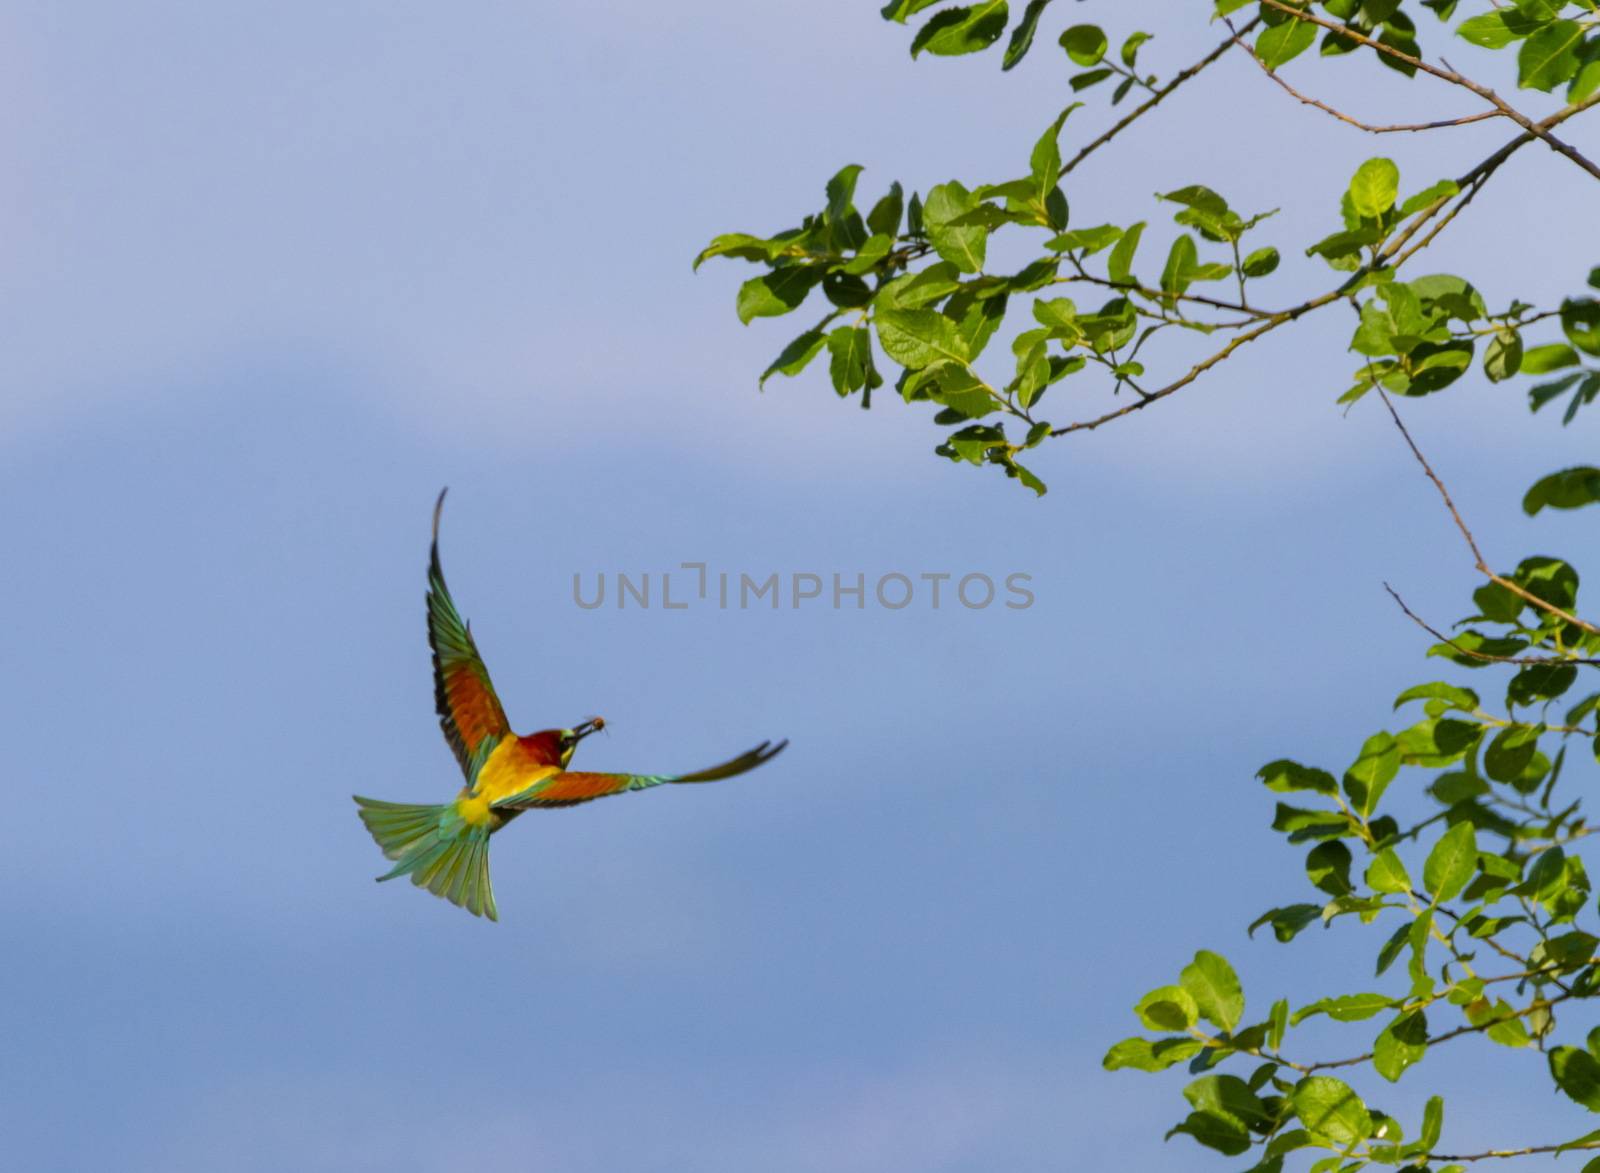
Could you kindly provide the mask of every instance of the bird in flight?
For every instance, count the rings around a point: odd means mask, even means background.
[[[672,783],[712,782],[746,773],[774,757],[788,742],[764,742],[744,754],[708,769],[679,775],[577,772],[567,769],[578,743],[607,724],[595,716],[571,728],[546,730],[521,737],[512,731],[468,626],[461,617],[446,586],[438,551],[439,522],[445,495],[442,491],[435,505],[427,596],[429,642],[432,649],[436,706],[444,735],[467,780],[454,801],[436,805],[395,803],[354,796],[366,828],[394,866],[380,881],[409,875],[413,883],[474,914],[498,920],[488,867],[489,838],[526,810],[572,806],[606,796]]]

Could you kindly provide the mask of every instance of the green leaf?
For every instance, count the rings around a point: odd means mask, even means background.
[[[1431,906],[1422,911],[1409,926],[1408,939],[1412,954],[1408,966],[1408,973],[1412,980],[1411,997],[1425,996],[1433,991],[1433,983],[1426,966],[1426,953],[1435,920],[1434,910]]]
[[[1421,1060],[1427,1049],[1427,1028],[1424,1014],[1420,1009],[1397,1016],[1378,1036],[1374,1045],[1373,1065],[1379,1074],[1391,1082],[1396,1082],[1409,1067]]]
[[[1592,935],[1581,931],[1573,931],[1542,942],[1529,955],[1531,967],[1541,969],[1551,966],[1558,967],[1561,972],[1570,972],[1586,965],[1593,959],[1598,940]],[[1583,872],[1581,860],[1576,857],[1568,857],[1564,862],[1561,881],[1540,897],[1541,903],[1557,909],[1575,886],[1580,897],[1578,907],[1585,903],[1588,893],[1586,877]],[[1590,1044],[1596,1043],[1596,1028],[1590,1032]]]
[[[1245,1081],[1233,1075],[1207,1075],[1190,1083],[1183,1091],[1194,1110],[1183,1123],[1169,1131],[1168,1135],[1188,1134],[1202,1144],[1229,1155],[1239,1155],[1251,1146],[1249,1127],[1266,1128],[1269,1123],[1269,1115],[1262,1101]]]
[[[1451,384],[1470,368],[1475,347],[1471,340],[1452,340],[1443,343],[1422,342],[1412,347],[1402,364],[1409,374],[1411,383],[1402,393],[1417,396],[1438,391]]]
[[[938,0],[891,0],[880,11],[884,19],[904,24],[908,16],[912,15],[938,2]]]
[[[1272,829],[1288,834],[1291,842],[1299,842],[1310,839],[1336,838],[1353,833],[1354,829],[1351,818],[1341,812],[1296,808],[1280,802],[1276,808]]]
[[[1256,278],[1263,277],[1273,272],[1280,264],[1280,255],[1275,247],[1268,246],[1251,252],[1244,259],[1241,267],[1245,277]]]
[[[831,225],[842,222],[853,209],[853,199],[856,183],[860,173],[863,169],[862,165],[852,164],[846,166],[829,179],[826,185],[827,206],[824,213],[824,222]]]
[[[1456,180],[1446,179],[1438,182],[1406,199],[1399,207],[1399,214],[1403,219],[1430,206],[1439,200],[1456,194],[1461,190]]]
[[[1555,20],[1540,29],[1527,39],[1519,51],[1518,58],[1519,87],[1548,92],[1573,77],[1579,66],[1578,50],[1584,39],[1584,28],[1579,22],[1572,20]]]
[[[1393,963],[1409,940],[1412,923],[1402,923],[1379,950],[1376,961],[1375,976],[1381,976]]]
[[[1280,998],[1274,1002],[1269,1012],[1267,1036],[1267,1046],[1275,1051],[1280,1048],[1288,1023],[1288,1000]]]
[[[867,227],[871,233],[888,237],[894,239],[898,234],[904,208],[903,189],[897,180],[892,183],[889,191],[874,206],[867,216]]]
[[[1127,37],[1120,48],[1119,54],[1123,64],[1131,69],[1135,67],[1138,50],[1146,42],[1152,38],[1152,34],[1141,31],[1136,31]]]
[[[1244,997],[1236,974],[1226,959],[1213,952],[1202,950],[1197,952],[1192,963],[1184,968],[1180,975],[1181,984],[1192,996],[1201,1016],[1223,1030],[1231,1032],[1243,1016]]]
[[[1059,43],[1073,62],[1083,67],[1092,67],[1100,62],[1108,49],[1108,39],[1100,26],[1089,24],[1080,24],[1069,27],[1060,35]]]
[[[1181,294],[1187,289],[1191,279],[1190,275],[1198,263],[1197,250],[1193,238],[1186,234],[1180,234],[1172,244],[1161,279],[1161,288],[1168,293]]]
[[[1472,44],[1489,49],[1502,49],[1523,34],[1515,33],[1508,23],[1505,12],[1495,10],[1468,18],[1457,27],[1456,34]]]
[[[1479,656],[1514,656],[1528,647],[1527,640],[1508,637],[1488,638],[1476,631],[1468,630],[1452,636],[1453,644],[1438,644],[1429,649],[1428,656],[1441,656],[1460,666],[1468,668],[1484,668],[1489,662]]]
[[[1338,786],[1331,774],[1321,770],[1307,767],[1286,759],[1280,759],[1269,763],[1261,768],[1257,775],[1268,789],[1281,793],[1297,791],[1310,791],[1327,795],[1338,793]]]
[[[1548,1058],[1551,1075],[1558,1087],[1572,1099],[1592,1111],[1600,1112],[1600,1062],[1586,1050],[1570,1046],[1559,1046],[1551,1049]]]
[[[758,384],[763,386],[769,377],[776,373],[792,377],[805,368],[821,348],[824,342],[824,337],[820,329],[813,329],[801,335],[789,343],[762,375]]]
[[[1116,242],[1123,234],[1121,229],[1110,225],[1102,225],[1095,227],[1076,229],[1063,233],[1046,242],[1045,247],[1056,252],[1084,250],[1085,255],[1090,255]]]
[[[1131,1069],[1155,1072],[1163,1070],[1193,1057],[1204,1047],[1199,1040],[1182,1037],[1169,1038],[1152,1041],[1142,1037],[1132,1037],[1115,1044],[1102,1060],[1105,1070]]]
[[[1568,299],[1561,305],[1560,318],[1563,330],[1572,345],[1590,355],[1600,355],[1600,301],[1584,297],[1584,299]]]
[[[1008,6],[1005,0],[988,0],[988,2],[943,10],[936,14],[918,31],[911,44],[911,54],[914,58],[922,51],[945,56],[968,54],[986,48],[997,40],[1003,32],[1008,21]]]
[[[1578,466],[1548,475],[1535,483],[1528,491],[1523,500],[1523,509],[1530,517],[1546,507],[1557,509],[1573,509],[1600,501],[1600,470],[1592,466]]]
[[[1444,701],[1446,708],[1469,712],[1477,710],[1480,705],[1479,697],[1473,690],[1443,682],[1433,682],[1407,688],[1396,699],[1393,707],[1397,710],[1406,703],[1418,699]]]
[[[930,241],[941,258],[953,264],[962,272],[975,273],[981,270],[985,259],[988,229],[980,224],[959,224],[953,223],[977,208],[980,201],[958,181],[934,186],[929,192],[923,208],[924,226]]]
[[[1195,1110],[1202,1111],[1220,1111],[1249,1124],[1264,1126],[1270,1122],[1270,1116],[1261,1100],[1245,1081],[1237,1076],[1212,1074],[1203,1076],[1191,1082],[1183,1091],[1184,1097]]]
[[[1511,328],[1501,328],[1495,333],[1486,350],[1484,361],[1484,372],[1492,382],[1501,382],[1515,375],[1520,368],[1523,356],[1523,345],[1520,332]]]
[[[1425,863],[1423,877],[1425,889],[1433,898],[1435,904],[1443,903],[1455,897],[1466,885],[1476,871],[1477,851],[1475,830],[1471,822],[1463,821],[1451,828],[1443,835],[1430,852]]]
[[[855,257],[838,268],[843,272],[852,275],[861,275],[872,271],[891,251],[893,244],[892,238],[886,234],[874,234],[860,246]]]
[[[1383,794],[1398,772],[1401,762],[1401,750],[1395,738],[1387,732],[1380,732],[1367,739],[1358,758],[1344,774],[1343,788],[1359,813],[1368,817],[1375,811]]]
[[[1348,188],[1352,204],[1358,214],[1365,218],[1377,219],[1393,207],[1398,193],[1399,169],[1391,159],[1379,157],[1365,161],[1357,170]]]
[[[1449,765],[1476,747],[1484,729],[1476,723],[1451,719],[1429,717],[1401,733],[1397,739],[1401,747],[1403,763],[1434,768]]]
[[[1002,427],[979,424],[974,424],[952,433],[945,442],[935,449],[936,453],[958,461],[964,460],[975,465],[983,464],[995,450],[1004,450],[1007,441]]]
[[[765,261],[771,259],[773,242],[747,234],[735,233],[716,236],[709,245],[697,255],[692,268],[696,270],[708,259],[718,256],[729,256],[754,261]]]
[[[1290,1018],[1291,1025],[1297,1025],[1308,1018],[1321,1014],[1325,1014],[1336,1021],[1349,1022],[1368,1019],[1397,1004],[1396,998],[1377,993],[1360,993],[1322,999],[1299,1009]]]
[[[1484,997],[1463,1007],[1467,1017],[1472,1025],[1483,1028],[1486,1037],[1500,1045],[1519,1048],[1529,1045],[1531,1040],[1523,1023],[1514,1010],[1504,999],[1498,999],[1492,1004]]]
[[[1382,893],[1399,893],[1411,891],[1410,877],[1398,855],[1391,849],[1387,848],[1378,853],[1366,870],[1365,877],[1366,882],[1374,891]]]
[[[1524,725],[1510,725],[1500,730],[1485,749],[1483,764],[1484,771],[1492,780],[1516,786],[1524,776],[1537,754],[1539,731],[1536,727]]]
[[[1366,1106],[1351,1088],[1335,1077],[1313,1076],[1301,1080],[1294,1088],[1290,1097],[1291,1106],[1302,1124],[1313,1137],[1340,1147],[1355,1145],[1372,1134],[1372,1121]]]
[[[829,302],[839,308],[860,308],[870,304],[873,299],[873,292],[863,279],[846,272],[836,270],[825,274],[822,285],[823,293]]]
[[[758,317],[782,316],[797,308],[809,292],[822,278],[822,269],[809,266],[789,266],[771,272],[745,282],[740,288],[736,303],[736,312],[741,322],[745,324]]]
[[[959,270],[950,262],[940,261],[915,274],[905,275],[889,283],[880,291],[876,300],[881,309],[917,308],[945,298],[960,289]]]
[[[1398,13],[1383,25],[1378,37],[1379,42],[1414,59],[1420,57],[1421,49],[1414,36],[1414,28],[1403,14]],[[1389,54],[1381,54],[1376,58],[1380,64],[1410,77],[1415,75],[1417,67],[1414,63]]]
[[[1570,82],[1566,97],[1568,104],[1575,105],[1583,102],[1600,90],[1600,42],[1592,39],[1580,51],[1580,66]]]
[[[1538,664],[1524,666],[1508,684],[1507,695],[1507,706],[1531,706],[1541,701],[1556,699],[1561,696],[1576,682],[1577,666],[1572,664]]]
[[[1140,221],[1131,226],[1126,230],[1113,248],[1108,258],[1107,266],[1109,279],[1116,284],[1128,284],[1131,280],[1131,266],[1146,222]]]
[[[1522,372],[1528,374],[1542,374],[1555,370],[1578,365],[1580,360],[1576,351],[1570,346],[1558,343],[1532,348],[1525,352],[1522,365]]]
[[[866,387],[872,367],[870,333],[863,327],[843,326],[836,329],[829,334],[827,341],[830,354],[830,377],[834,388],[841,397]]]
[[[1345,844],[1336,839],[1317,844],[1308,853],[1306,868],[1308,878],[1314,886],[1332,896],[1343,896],[1351,893],[1350,871],[1353,861],[1351,852]]]
[[[1315,904],[1295,904],[1289,906],[1270,909],[1248,926],[1247,934],[1252,936],[1255,930],[1265,924],[1270,925],[1277,940],[1285,943],[1291,940],[1302,930],[1320,919],[1322,908]]]
[[[1434,1095],[1427,1100],[1424,1110],[1423,1122],[1417,1142],[1418,1152],[1430,1152],[1438,1143],[1442,1133],[1444,1110],[1444,1103],[1441,1097]]]
[[[1158,988],[1146,994],[1135,1006],[1135,1013],[1146,1028],[1154,1030],[1184,1031],[1195,1025],[1199,1016],[1196,1001],[1188,989],[1180,986],[1168,986]]]
[[[1269,70],[1276,70],[1311,47],[1317,36],[1317,26],[1307,21],[1291,19],[1264,29],[1258,37],[1255,46],[1256,54]]]
[[[1452,772],[1440,776],[1429,786],[1428,791],[1436,800],[1447,806],[1482,796],[1490,792],[1490,787],[1479,777],[1463,772]]]
[[[880,345],[891,359],[912,370],[918,370],[939,361],[966,362],[966,355],[953,322],[936,311],[925,309],[883,309],[875,315]]]
[[[1525,559],[1520,563],[1513,576],[1517,583],[1541,599],[1556,606],[1569,610],[1575,606],[1578,583],[1578,573],[1567,563],[1559,559],[1538,556]]]
[[[943,363],[937,367],[937,385],[939,389],[935,396],[938,401],[967,418],[980,418],[997,410],[1000,405],[991,389],[967,367],[957,363]]]
[[[1202,1145],[1227,1155],[1234,1156],[1247,1152],[1251,1146],[1250,1134],[1244,1122],[1226,1112],[1214,1111],[1196,1111],[1166,1133],[1167,1140],[1176,1135],[1189,1135]]]
[[[1361,249],[1378,243],[1379,235],[1375,228],[1369,226],[1334,233],[1306,248],[1306,256],[1320,255],[1334,268],[1342,270],[1354,270],[1359,266]]]
[[[1061,165],[1058,137],[1064,121],[1082,103],[1073,103],[1063,110],[1040,137],[1030,154],[1030,168],[1032,184],[1031,197],[1041,208],[1056,186]]]
[[[1041,15],[1051,0],[1030,0],[1020,21],[1015,27],[1003,57],[1002,70],[1010,70],[1024,57],[1031,47]]]

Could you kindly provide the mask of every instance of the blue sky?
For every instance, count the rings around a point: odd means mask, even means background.
[[[1364,972],[1377,941],[1337,930],[1283,948],[1242,933],[1257,910],[1303,896],[1298,856],[1278,844],[1254,769],[1284,753],[1342,768],[1402,687],[1437,673],[1379,581],[1448,619],[1475,583],[1447,521],[1374,403],[1341,416],[1346,322],[1305,322],[1143,417],[1038,454],[1049,497],[935,460],[921,409],[840,405],[816,377],[754,385],[794,322],[739,327],[731,308],[743,265],[688,266],[712,233],[797,222],[844,162],[866,163],[862,189],[1013,175],[1065,90],[1049,39],[1012,75],[991,59],[910,62],[904,36],[863,3],[669,4],[283,5],[248,13],[205,4],[13,6],[0,16],[0,315],[0,483],[9,523],[0,594],[14,620],[0,647],[13,833],[3,872],[0,1131],[28,1170],[567,1170],[881,1170],[1208,1169],[1217,1161],[1159,1133],[1179,1115],[1178,1082],[1100,1072],[1105,1047],[1134,1029],[1129,1005],[1206,946],[1234,957],[1255,1003]],[[580,751],[590,768],[694,769],[773,736],[793,739],[779,760],[737,783],[651,793],[522,819],[494,848],[499,926],[373,877],[382,865],[347,796],[430,801],[459,784],[434,720],[421,605],[429,507],[448,483],[444,562],[516,726],[530,730],[604,713],[612,730]],[[1222,64],[1069,190],[1078,223],[1121,218],[1156,190],[1205,181],[1244,207],[1285,206],[1270,235],[1290,256],[1337,220],[1333,195],[1374,144],[1281,96],[1243,61]],[[1525,485],[1561,461],[1592,458],[1592,432],[1526,418],[1521,389],[1473,379],[1409,415],[1495,558],[1578,551],[1583,521],[1516,511]],[[572,574],[668,571],[687,559],[754,574],[1030,573],[1031,609],[578,610]],[[1492,302],[1560,297],[1599,259],[1542,225],[1593,211],[1573,172],[1529,147],[1436,249],[1439,270],[1467,261]],[[1420,1071],[1454,1089],[1452,1137],[1540,1138],[1589,1126],[1544,1093],[1485,1092],[1465,1054]],[[1307,75],[1371,113],[1460,114],[1449,92],[1312,64]],[[1415,189],[1481,159],[1504,132],[1482,127],[1384,145]],[[1170,71],[1215,42],[1193,4],[1147,3],[1151,64]],[[1313,288],[1315,269],[1287,263],[1282,289]],[[1068,140],[1104,125],[1099,106],[1073,116]]]

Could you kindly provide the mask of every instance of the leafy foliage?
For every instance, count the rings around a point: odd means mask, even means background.
[[[1011,178],[949,181],[908,197],[896,182],[864,214],[856,207],[857,164],[827,180],[824,206],[784,232],[718,236],[696,259],[740,258],[765,270],[741,285],[735,304],[740,321],[782,316],[821,302],[824,316],[785,346],[761,377],[800,375],[828,342],[828,381],[840,397],[870,396],[890,376],[901,401],[930,405],[935,425],[949,430],[935,450],[958,464],[993,465],[1041,495],[1046,486],[1021,460],[1047,439],[1102,426],[1160,401],[1205,375],[1247,342],[1340,302],[1360,314],[1349,348],[1358,363],[1339,401],[1349,404],[1377,387],[1401,396],[1431,395],[1454,384],[1477,362],[1492,382],[1524,374],[1554,374],[1528,392],[1534,408],[1564,398],[1566,421],[1599,395],[1600,302],[1585,296],[1545,312],[1513,299],[1495,310],[1467,279],[1445,273],[1411,277],[1414,259],[1530,137],[1527,120],[1485,88],[1423,58],[1418,20],[1425,16],[1470,44],[1515,54],[1517,85],[1544,94],[1562,90],[1569,105],[1545,121],[1557,125],[1600,94],[1600,17],[1591,3],[1525,0],[1468,13],[1453,0],[1216,0],[1214,11],[1231,33],[1208,57],[1164,79],[1141,64],[1152,35],[1081,22],[1067,25],[1052,41],[1072,95],[1109,83],[1112,107],[1137,91],[1144,98],[1133,114],[1098,136],[1077,133],[1076,100],[1041,124]],[[1405,74],[1451,78],[1473,102],[1501,102],[1486,115],[1517,123],[1516,138],[1463,175],[1407,184],[1393,160],[1381,155],[1353,162],[1349,185],[1334,198],[1339,218],[1324,237],[1295,246],[1333,271],[1333,284],[1309,295],[1282,297],[1294,278],[1280,271],[1283,241],[1262,240],[1272,209],[1236,210],[1222,193],[1191,182],[1153,198],[1175,209],[1159,243],[1157,208],[1127,223],[1080,224],[1071,220],[1069,190],[1080,164],[1225,51],[1247,51],[1272,75],[1315,48],[1322,58],[1372,61]],[[1052,2],[956,4],[895,0],[881,9],[885,19],[915,26],[912,55],[974,55],[1003,44],[1002,68],[1014,68],[1043,42]],[[1013,271],[992,271],[989,242],[998,233],[1032,240],[1036,255]],[[1146,346],[1157,336],[1186,338],[1193,355],[1162,374],[1150,370]],[[1565,340],[1528,344],[1523,330],[1559,316]]]
[[[782,233],[719,236],[699,256],[741,258],[763,270],[737,293],[740,320],[788,314],[821,297],[824,316],[787,345],[762,377],[797,375],[826,347],[833,390],[863,403],[891,377],[904,403],[928,403],[944,436],[935,451],[955,462],[995,466],[1040,495],[1045,485],[1018,459],[1050,438],[1095,429],[1162,402],[1228,360],[1243,344],[1335,305],[1352,314],[1353,372],[1337,401],[1380,400],[1411,444],[1394,401],[1436,395],[1479,367],[1491,384],[1526,378],[1532,412],[1560,401],[1564,425],[1600,395],[1600,267],[1588,272],[1587,288],[1543,310],[1450,273],[1417,273],[1419,257],[1522,146],[1543,140],[1555,162],[1600,181],[1600,168],[1554,132],[1600,101],[1600,5],[1593,0],[1212,0],[1229,36],[1203,59],[1162,79],[1140,63],[1149,35],[1072,22],[1053,39],[1070,95],[1110,83],[1111,107],[1139,89],[1141,104],[1096,135],[1079,100],[1034,122],[1026,164],[996,182],[949,181],[907,196],[896,182],[863,215],[856,206],[857,165],[826,182],[824,207]],[[1593,831],[1566,779],[1570,763],[1600,755],[1600,691],[1579,687],[1600,663],[1600,626],[1580,617],[1579,572],[1565,559],[1539,554],[1498,572],[1487,564],[1442,482],[1412,443],[1484,577],[1465,616],[1447,635],[1405,609],[1435,639],[1426,654],[1491,683],[1431,680],[1403,689],[1394,702],[1397,726],[1364,737],[1342,771],[1278,758],[1258,773],[1275,800],[1271,825],[1302,858],[1306,889],[1250,923],[1287,944],[1316,927],[1371,935],[1371,987],[1250,1005],[1240,977],[1224,955],[1204,950],[1133,1004],[1140,1031],[1109,1048],[1104,1067],[1156,1073],[1186,1064],[1185,1106],[1170,1132],[1266,1173],[1303,1161],[1315,1173],[1387,1164],[1450,1171],[1479,1159],[1600,1149],[1600,1129],[1560,1142],[1452,1156],[1439,1095],[1405,1122],[1381,1108],[1388,1089],[1441,1048],[1501,1047],[1516,1080],[1544,1079],[1578,1111],[1600,1112],[1600,1028],[1587,1032],[1583,1004],[1600,995],[1600,924],[1581,849]],[[1352,157],[1344,187],[1321,198],[1327,228],[1315,241],[1267,241],[1274,211],[1190,181],[1155,194],[1139,219],[1095,225],[1073,221],[1069,190],[1084,163],[1219,56],[1245,52],[1282,89],[1364,134],[1420,133],[1469,122],[1505,122],[1503,145],[1459,176],[1415,178],[1382,153]],[[1277,72],[1315,59],[1374,64],[1452,86],[1475,110],[1442,123],[1373,126],[1307,95]],[[936,0],[892,0],[883,16],[916,26],[912,54],[977,54],[1005,42],[1001,68],[1010,70],[1049,38],[1050,0],[933,7]],[[1439,42],[1501,52],[1516,89],[1566,103],[1536,119],[1443,62]],[[1526,490],[1524,512],[1579,510],[1600,502],[1600,469],[1586,465],[1552,471]],[[1358,1036],[1348,1054],[1308,1055],[1299,1028],[1312,1018],[1334,1022]],[[1284,253],[1309,257],[1324,284],[1310,293],[1280,294]],[[990,241],[999,232],[1030,241],[1035,255],[1015,270],[992,271]],[[1159,333],[1194,350],[1163,376],[1148,373],[1145,345]]]

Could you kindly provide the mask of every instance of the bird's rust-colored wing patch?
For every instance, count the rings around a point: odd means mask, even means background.
[[[433,653],[436,707],[445,737],[469,782],[489,750],[510,731],[507,719],[467,624],[461,619],[445,582],[438,552],[439,521],[445,494],[442,490],[435,507],[427,593],[429,640]]]
[[[665,784],[710,782],[733,777],[753,769],[771,759],[787,745],[787,740],[775,744],[765,742],[744,754],[708,769],[685,775],[650,775],[565,771],[538,782],[524,791],[493,803],[497,809],[525,809],[569,806],[603,797]]]

